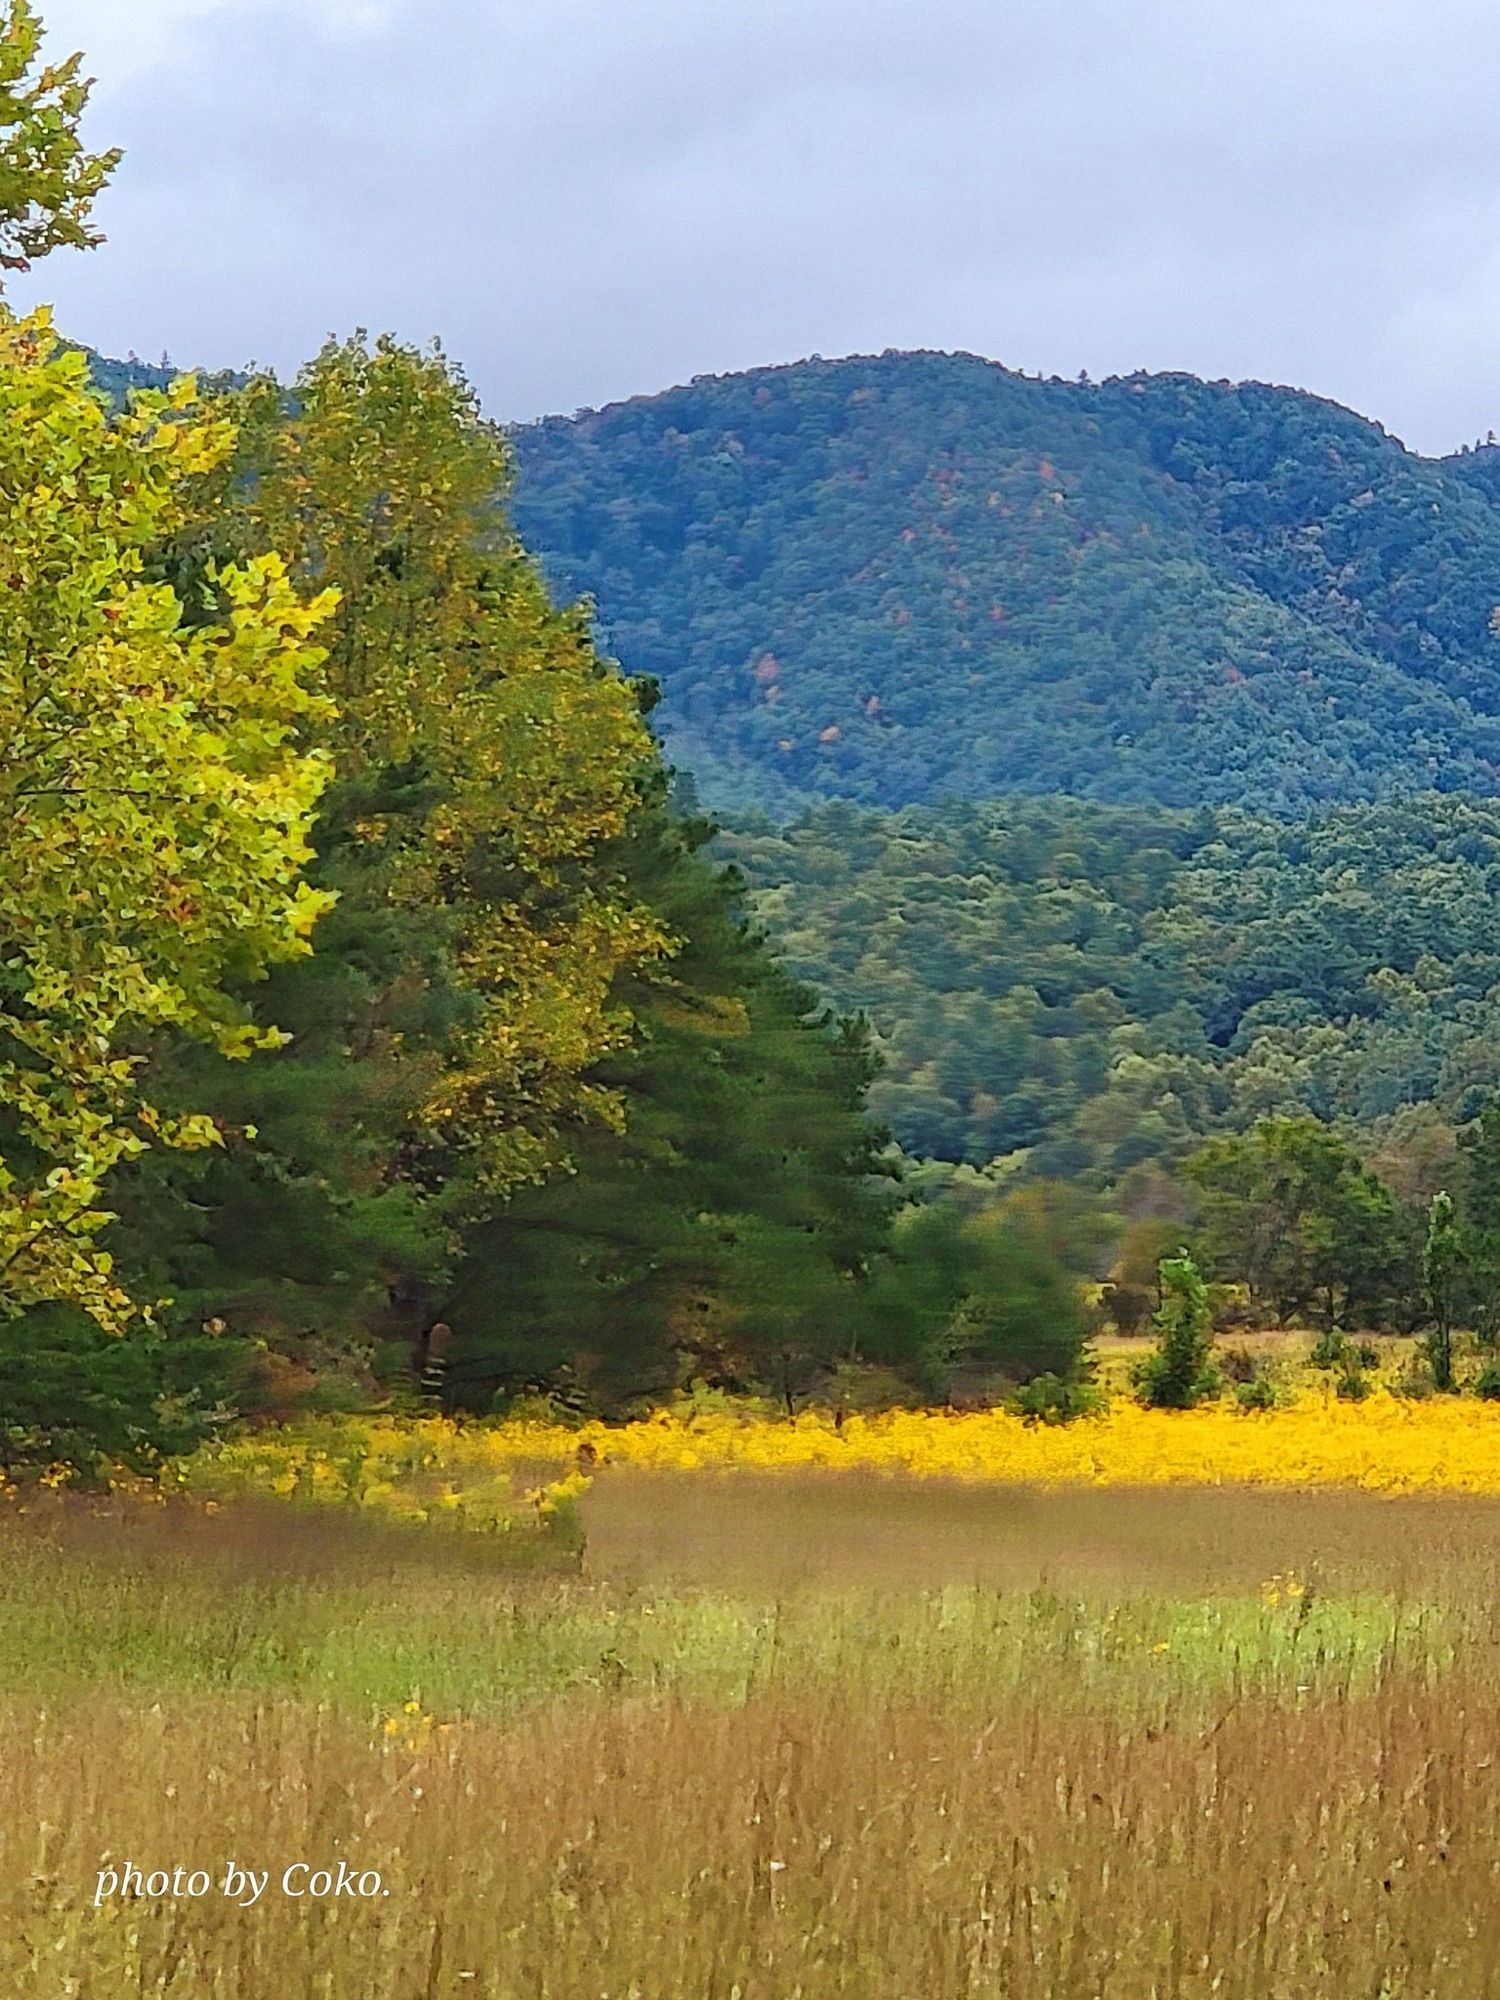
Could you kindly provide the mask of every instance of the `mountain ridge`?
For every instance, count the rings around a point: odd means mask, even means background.
[[[1243,804],[1287,814],[1319,803],[1437,789],[1494,792],[1500,779],[1500,643],[1489,623],[1500,595],[1500,485],[1487,452],[1426,460],[1374,422],[1306,391],[1172,374],[1045,382],[976,356],[893,352],[702,377],[677,389],[512,429],[518,524],[560,588],[594,596],[605,642],[629,671],[657,675],[669,747],[702,777],[711,803],[791,809],[826,796],[894,806],[1015,791],[1064,792],[1116,802]]]

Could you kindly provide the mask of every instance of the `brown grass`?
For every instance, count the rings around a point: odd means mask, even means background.
[[[104,1529],[81,1521],[0,1537],[0,1995],[95,2000],[436,2000],[979,2000],[1481,2000],[1500,1995],[1499,1504],[1240,1493],[1023,1496],[836,1480],[667,1480],[604,1479],[591,1497],[589,1566],[583,1577],[509,1577],[332,1532],[282,1550],[241,1521]],[[207,1898],[92,1903],[98,1868],[127,1857],[149,1868],[268,1866],[273,1886],[252,1910]],[[318,1905],[276,1893],[282,1867],[338,1860],[381,1871],[388,1895]],[[419,1638],[456,1678],[422,1689],[424,1714],[384,1730],[380,1674]],[[134,1646],[134,1611],[183,1624],[162,1638],[162,1687],[123,1693],[117,1660],[78,1645]],[[42,1595],[67,1673],[33,1688],[5,1631]],[[1317,1580],[1295,1602],[1262,1600],[1261,1580],[1294,1569]]]

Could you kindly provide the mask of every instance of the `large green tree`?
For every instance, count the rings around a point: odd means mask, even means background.
[[[186,487],[232,453],[233,426],[196,410],[190,382],[109,416],[90,386],[83,358],[62,351],[43,312],[22,320],[0,309],[0,810],[0,1315],[59,1301],[118,1327],[133,1306],[98,1238],[109,1218],[102,1191],[112,1170],[157,1143],[196,1148],[218,1142],[218,1127],[187,1105],[170,1117],[140,1087],[143,1044],[162,1030],[201,1039],[233,1058],[276,1039],[272,1024],[251,1025],[226,997],[225,978],[298,953],[325,902],[299,880],[309,821],[327,771],[300,734],[320,706],[307,683],[319,657],[310,639],[333,599],[302,600],[273,550],[215,569],[215,615],[188,632],[173,591],[144,577],[144,553],[182,523]],[[0,267],[17,271],[55,247],[96,243],[89,212],[119,157],[86,152],[77,131],[89,92],[78,55],[38,68],[42,23],[27,0],[0,4]]]
[[[142,577],[145,552],[182,522],[189,485],[233,451],[234,427],[221,416],[194,413],[192,385],[138,399],[112,419],[90,389],[82,356],[60,351],[44,318],[0,324],[0,804],[0,1309],[67,1300],[114,1324],[130,1306],[98,1237],[109,1217],[103,1187],[112,1170],[157,1142],[189,1148],[218,1144],[211,1099],[163,1104],[142,1087],[141,1061],[151,1037],[166,1033],[203,1041],[231,1060],[280,1043],[273,1017],[250,1020],[225,983],[301,953],[327,898],[300,878],[327,762],[308,748],[307,730],[330,712],[310,685],[321,656],[312,639],[334,600],[300,592],[270,549],[214,569],[215,616],[187,630],[174,592]]]
[[[225,396],[241,435],[238,456],[203,482],[195,522],[160,554],[160,569],[205,616],[215,616],[225,553],[284,545],[303,588],[338,592],[321,681],[331,704],[318,742],[334,773],[314,836],[316,880],[338,899],[313,961],[279,975],[252,996],[257,1015],[286,1020],[294,1038],[279,1054],[213,1085],[241,1139],[202,1174],[141,1177],[131,1194],[129,1245],[192,1317],[213,1316],[316,1364],[360,1337],[407,1336],[426,1319],[469,1226],[517,1188],[563,1165],[580,1132],[619,1129],[624,1104],[597,1075],[600,1058],[629,1039],[630,1015],[614,994],[622,972],[672,949],[664,924],[634,895],[603,850],[623,833],[653,752],[633,691],[594,652],[582,612],[556,609],[504,520],[505,453],[462,378],[439,353],[361,339],[328,345],[288,391],[262,379]],[[198,1064],[173,1049],[162,1064],[184,1096],[204,1086]]]

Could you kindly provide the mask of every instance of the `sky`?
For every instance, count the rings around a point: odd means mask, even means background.
[[[264,363],[288,373],[330,333],[362,328],[445,342],[501,420],[571,411],[710,374],[804,357],[899,348],[963,349],[1050,376],[1170,369],[1294,384],[1352,405],[1421,451],[1444,452],[1500,426],[1500,129],[1488,93],[1500,66],[1500,11],[1491,0],[38,0],[56,54],[81,46],[97,79],[88,136],[128,155],[97,216],[110,241],[92,254],[59,253],[11,292],[15,303],[52,302],[64,332],[105,351],[204,367]]]

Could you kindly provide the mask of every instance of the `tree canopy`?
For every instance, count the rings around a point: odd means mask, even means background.
[[[90,219],[93,206],[123,157],[117,149],[93,155],[83,145],[78,129],[93,86],[82,74],[82,55],[76,54],[38,66],[44,27],[30,0],[4,0],[0,7],[0,270],[27,271],[37,259],[60,247],[90,248],[104,240]]]
[[[982,1165],[998,1158],[1036,1174],[1109,1184],[1142,1162],[1179,1160],[1201,1136],[1279,1113],[1348,1120],[1379,1136],[1423,1106],[1452,1126],[1468,1122],[1500,1082],[1500,963],[1491,916],[1500,870],[1500,806],[1491,801],[1435,796],[1318,811],[1293,824],[1229,810],[1188,812],[1021,799],[888,813],[831,802],[779,826],[747,820],[722,842],[749,875],[759,916],[795,973],[845,1008],[865,1011],[886,1064],[872,1103],[909,1151]]]

